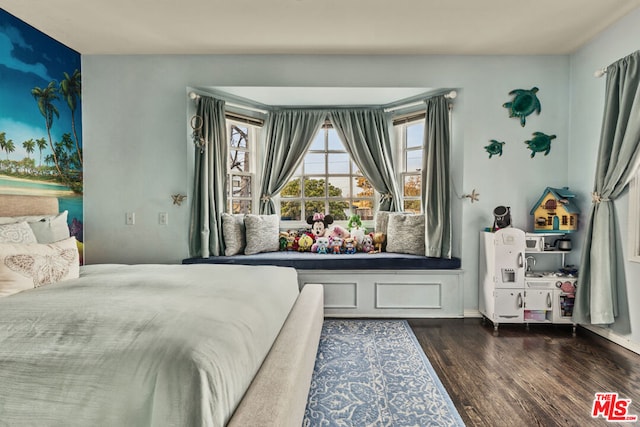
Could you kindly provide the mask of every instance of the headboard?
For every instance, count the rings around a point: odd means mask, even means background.
[[[47,196],[10,195],[6,194],[0,194],[0,216],[18,216],[43,215],[56,215],[59,211],[58,198]]]

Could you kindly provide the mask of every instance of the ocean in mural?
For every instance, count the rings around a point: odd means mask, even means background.
[[[81,61],[80,54],[0,9],[0,193],[49,195],[59,198],[60,210],[69,210],[69,223],[72,234],[82,242],[83,202],[83,170],[81,104]]]

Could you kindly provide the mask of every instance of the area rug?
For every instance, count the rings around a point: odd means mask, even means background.
[[[387,426],[394,427],[417,426],[465,426],[450,398],[425,355],[408,323],[402,320],[350,320],[326,319],[323,326],[303,426],[308,427],[328,427],[335,426],[346,427]]]

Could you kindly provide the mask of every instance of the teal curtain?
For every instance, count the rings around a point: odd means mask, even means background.
[[[196,100],[196,114],[201,120],[202,127],[194,130],[194,140],[203,140],[202,149],[197,146],[195,150],[194,187],[192,200],[189,238],[190,242],[190,257],[200,256],[204,257],[224,255],[224,244],[222,233],[221,214],[225,211],[226,200],[228,144],[226,133],[225,102],[214,98],[202,96]]]
[[[623,275],[618,276],[616,269],[616,260],[622,255],[617,252],[618,238],[615,226],[615,216],[614,201],[623,191],[635,173],[640,159],[640,50],[607,67],[605,105],[597,161],[595,181],[589,221],[585,229],[585,242],[582,249],[579,275],[573,317],[573,322],[605,325],[614,323],[618,313],[617,286],[625,286]]]
[[[330,118],[333,125],[351,157],[362,173],[369,181],[375,190],[381,195],[378,210],[385,211],[397,211],[402,209],[393,166],[392,153],[389,132],[389,123],[388,118],[381,109],[354,109],[334,110],[330,112]]]
[[[315,135],[323,124],[327,116],[327,112],[323,110],[290,109],[271,112],[268,118],[266,126],[266,152],[262,177],[259,210],[261,214],[277,214],[272,198],[282,190],[302,160]]]
[[[425,214],[425,236],[426,256],[444,258],[451,258],[452,233],[451,226],[450,171],[450,143],[449,110],[447,101],[443,96],[439,96],[426,100],[425,139],[425,153],[423,157],[422,180],[422,202]]]

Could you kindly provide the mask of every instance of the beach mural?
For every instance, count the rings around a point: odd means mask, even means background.
[[[0,9],[0,193],[42,195],[58,197],[61,212],[67,209],[70,233],[83,243],[83,173],[81,103],[81,61],[80,54]]]

